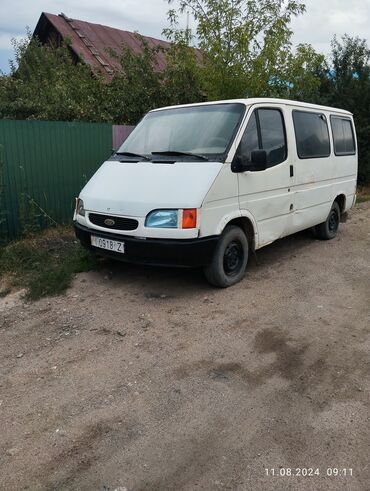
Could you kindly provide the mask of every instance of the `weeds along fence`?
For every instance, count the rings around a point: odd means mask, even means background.
[[[71,224],[75,198],[83,186],[106,158],[111,154],[114,134],[117,146],[117,134],[127,135],[132,128],[124,128],[118,129],[110,124],[100,123],[30,121],[0,120],[0,243],[5,243],[28,233],[57,224]]]

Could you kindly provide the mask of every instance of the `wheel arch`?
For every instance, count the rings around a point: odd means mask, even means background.
[[[346,197],[344,193],[340,193],[342,194],[338,194],[335,199],[334,202],[337,202],[339,206],[341,215],[344,212],[346,208]]]
[[[257,245],[257,229],[255,224],[252,218],[248,216],[242,215],[233,218],[228,221],[224,226],[222,232],[226,226],[232,225],[239,226],[243,230],[246,235],[251,252],[256,249]]]

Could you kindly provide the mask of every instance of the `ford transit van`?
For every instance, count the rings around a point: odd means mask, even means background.
[[[357,145],[352,114],[343,110],[287,100],[261,98],[221,101],[161,108],[149,112],[136,127],[119,149],[101,166],[82,190],[77,200],[74,218],[75,231],[82,244],[100,254],[135,263],[203,267],[208,281],[215,286],[226,287],[234,284],[242,278],[251,252],[287,235],[313,227],[319,239],[332,239],[336,234],[342,217],[355,203],[357,174]]]

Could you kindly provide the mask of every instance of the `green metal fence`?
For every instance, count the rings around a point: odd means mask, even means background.
[[[54,221],[60,224],[71,223],[75,197],[86,182],[105,159],[110,155],[112,147],[112,124],[62,122],[28,121],[0,120],[0,243],[19,237],[22,232],[45,227]]]

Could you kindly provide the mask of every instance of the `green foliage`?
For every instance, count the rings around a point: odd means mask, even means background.
[[[288,75],[288,79],[290,83],[288,92],[284,95],[281,91],[278,96],[283,96],[295,100],[307,101],[313,98],[319,89],[321,81],[320,75],[325,69],[325,57],[322,55],[317,53],[310,44],[301,44],[296,47],[295,53],[291,53],[288,55],[286,71]]]
[[[74,65],[67,45],[54,49],[41,45],[37,39],[33,38],[29,35],[22,41],[13,40],[15,58],[10,65],[11,71],[10,76],[0,76],[0,118],[58,120],[107,121],[111,118],[105,108],[105,100],[106,86],[102,81],[98,73],[92,76],[90,68],[81,62]]]
[[[120,54],[111,52],[119,61],[121,69],[115,73],[107,89],[110,113],[114,122],[122,120],[123,114],[125,124],[136,124],[147,111],[160,106],[198,102],[203,98],[199,82],[197,60],[193,49],[189,48],[187,44],[180,34],[176,31],[174,43],[167,49],[160,46],[151,46],[143,37],[136,33],[136,37],[141,47],[141,52],[137,53],[125,46]],[[165,61],[166,67],[161,70],[158,66],[158,55]]]
[[[0,290],[0,298],[2,298],[6,296],[10,293],[11,293],[11,288],[7,287]]]
[[[79,245],[69,230],[57,229],[43,234],[35,235],[26,239],[11,243],[0,249],[0,275],[9,276],[11,285],[27,289],[26,297],[30,299],[35,299],[45,296],[56,295],[66,290],[70,286],[74,273],[90,270],[98,267],[98,262],[91,254]]]
[[[136,33],[137,40],[141,45],[142,49],[142,53],[135,53],[130,47],[123,47],[122,52],[118,53],[110,52],[119,60],[121,68],[115,73],[111,82],[107,88],[109,111],[114,122],[123,121],[127,124],[136,124],[147,111],[164,104],[164,88],[162,84],[163,75],[160,71],[157,65],[157,54],[163,50],[160,46],[151,46],[143,37]]]
[[[55,49],[45,46],[29,35],[22,41],[13,41],[15,59],[11,63],[11,72],[9,76],[0,75],[0,118],[108,122],[120,124],[136,124],[147,111],[159,106],[194,102],[204,99],[199,82],[197,60],[194,52],[176,32],[176,42],[168,49],[158,46],[151,46],[141,35],[135,34],[142,51],[138,53],[125,46],[120,53],[109,53],[118,59],[120,67],[108,84],[100,73],[91,73],[90,67],[82,62],[74,64],[67,44]],[[162,71],[157,65],[159,55],[165,61],[166,67]]]
[[[342,42],[339,42],[335,37],[332,43],[332,58],[334,74],[332,92],[332,103],[351,111],[354,115],[356,125],[359,151],[359,182],[370,182],[370,117],[369,113],[370,105],[370,50],[366,41],[357,37],[351,37],[347,35],[342,38]]]
[[[366,186],[359,186],[357,190],[357,194],[356,203],[358,204],[364,202],[370,201],[370,186],[368,185]]]
[[[344,35],[339,41],[335,36],[332,42],[332,52],[328,68],[321,76],[321,84],[317,95],[312,101],[349,110],[354,114],[359,152],[359,183],[370,182],[370,116],[369,112],[370,104],[370,50],[365,39]]]
[[[192,13],[197,23],[197,35],[203,55],[203,68],[202,72],[203,86],[210,100],[244,97],[268,96],[291,97],[304,97],[305,93],[315,90],[319,81],[315,73],[324,60],[323,56],[317,55],[311,47],[306,45],[299,46],[296,53],[292,53],[291,44],[292,32],[289,27],[292,18],[305,12],[305,6],[299,1],[265,0],[181,0],[179,10],[182,14],[187,11]],[[172,9],[169,13],[170,19],[175,19],[176,13]],[[170,4],[175,0],[168,0]]]
[[[162,31],[163,33],[171,43],[170,47],[166,51],[166,68],[163,74],[163,81],[168,104],[182,104],[205,101],[207,97],[202,88],[201,66],[202,58],[201,52],[191,47],[192,37],[190,29],[183,30],[179,28],[176,15],[174,11],[169,11],[169,18],[170,26]]]

